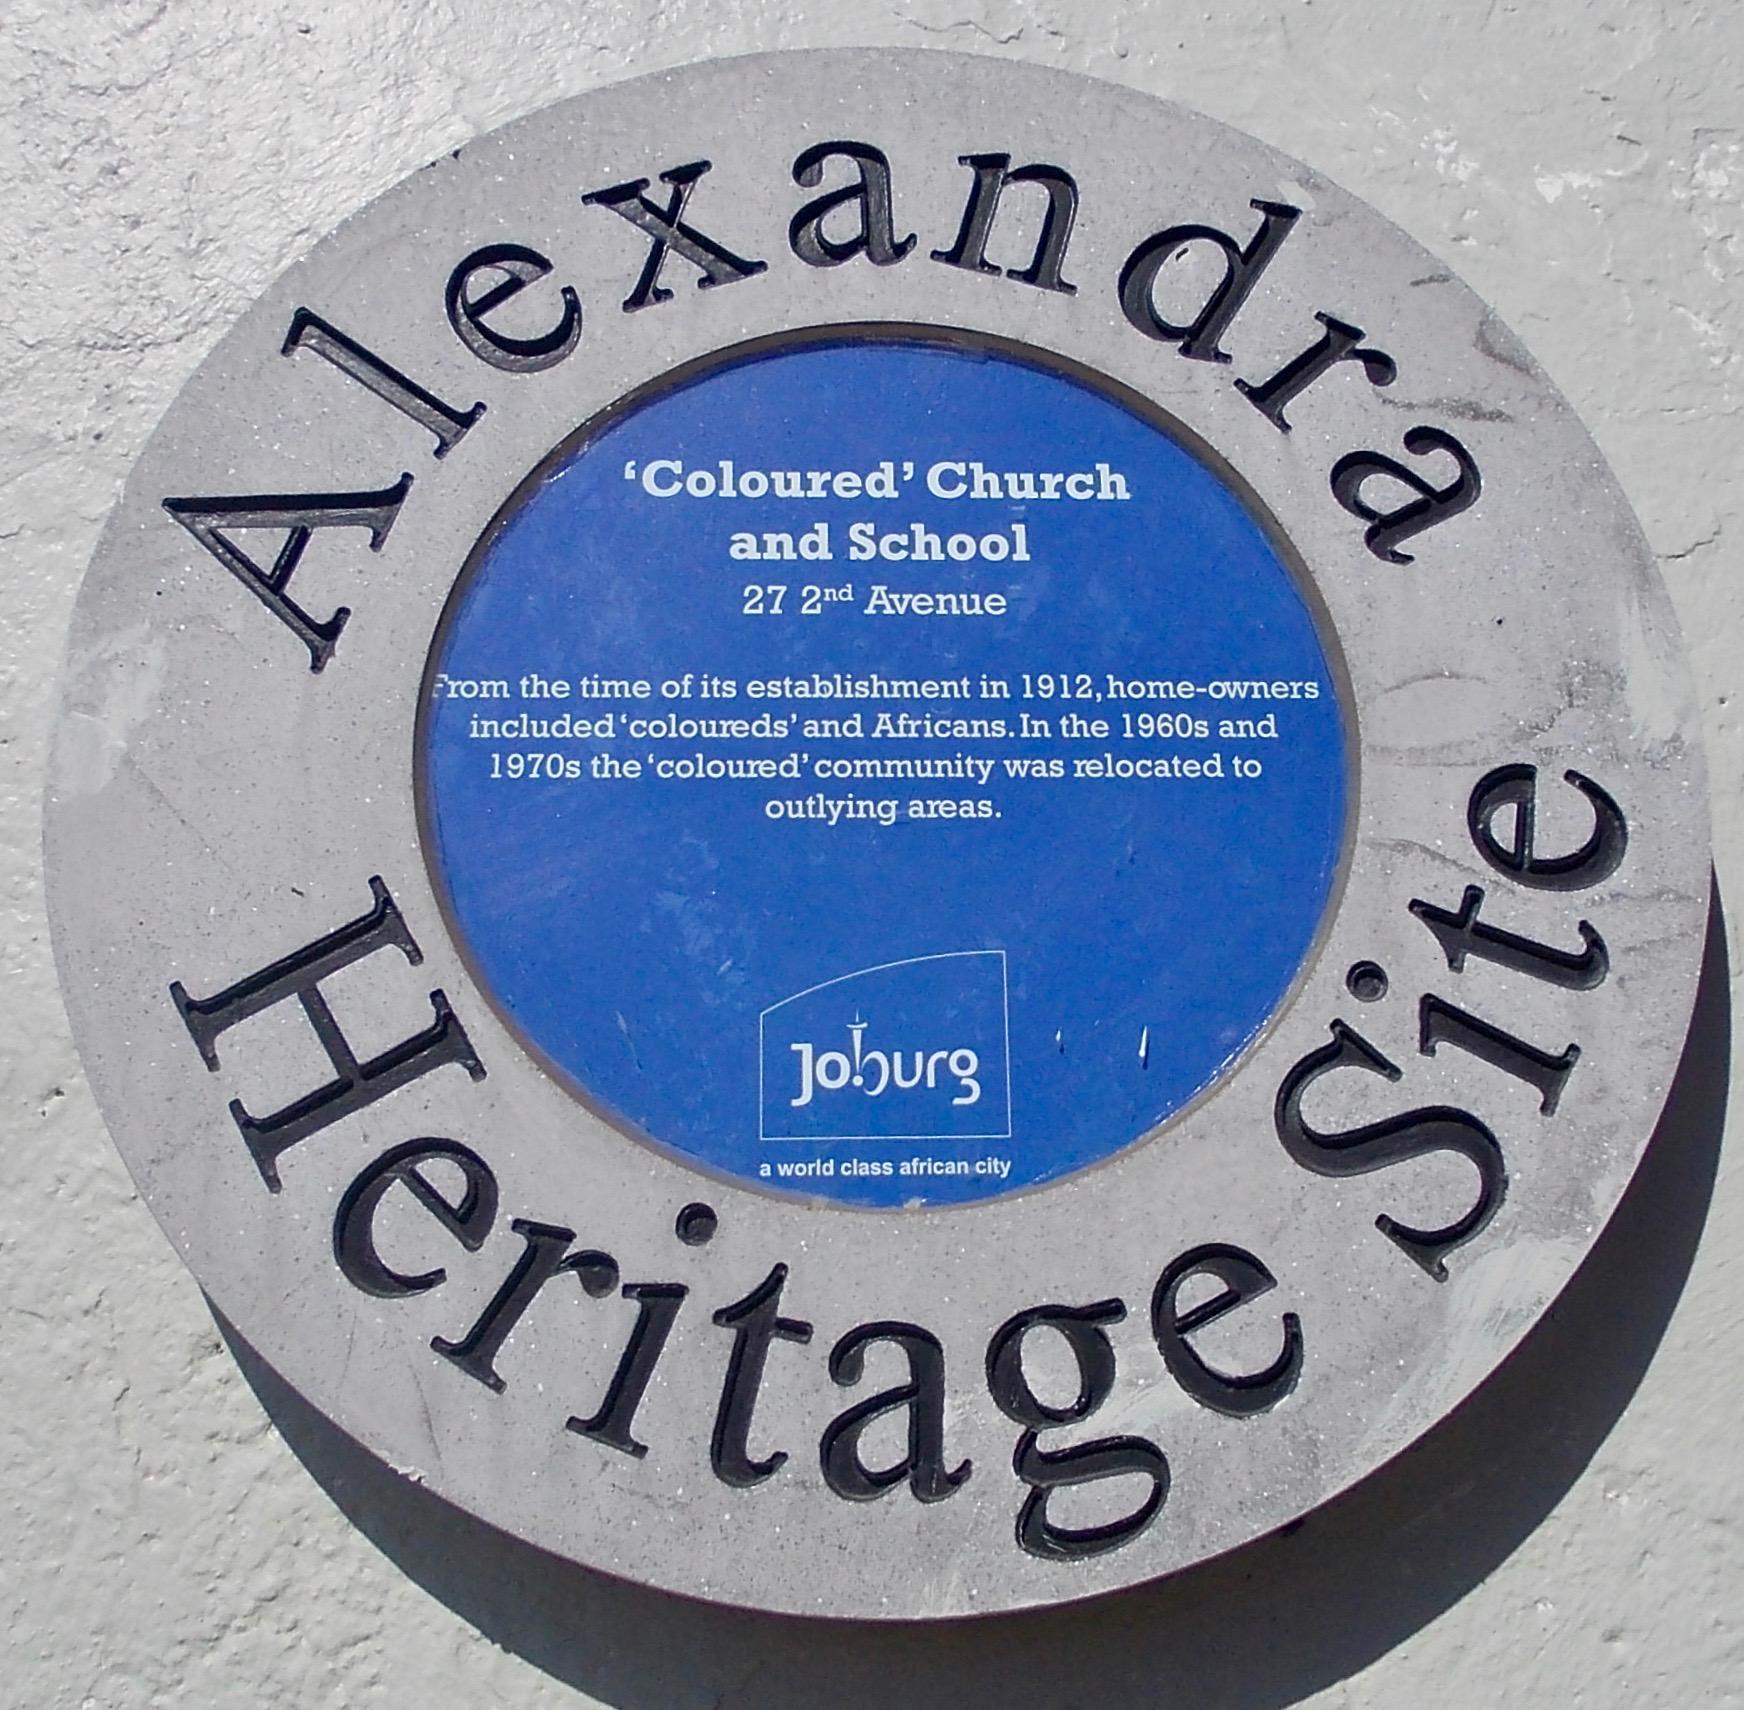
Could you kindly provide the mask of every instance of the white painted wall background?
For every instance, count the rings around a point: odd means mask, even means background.
[[[270,1424],[108,1144],[77,1066],[55,990],[40,902],[38,807],[62,634],[83,566],[132,457],[184,379],[263,284],[337,221],[422,162],[513,116],[604,81],[696,58],[774,46],[929,43],[1073,68],[1181,99],[1307,160],[1377,206],[1456,267],[1526,340],[1597,434],[1659,553],[1699,677],[1736,968],[1744,890],[1744,9],[1726,0],[1181,0],[1075,5],[1066,0],[525,0],[7,0],[0,12],[0,1295],[0,1704],[43,1710],[152,1706],[612,1706],[617,1710],[859,1705],[1144,1706],[1718,1706],[1744,1703],[1744,1174],[1725,1155],[1693,1268],[1638,1288],[1613,1242],[1610,1301],[1567,1307],[1535,1365],[1414,1460],[1285,1539],[1178,1582],[1078,1612],[960,1630],[877,1634],[795,1625],[671,1603],[533,1558],[394,1489],[261,1379],[303,1461]],[[1692,1231],[1713,1158],[1661,1166],[1657,1197],[1634,1214],[1644,1252],[1668,1222]]]

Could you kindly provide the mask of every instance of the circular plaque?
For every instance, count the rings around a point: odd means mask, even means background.
[[[1176,1570],[1288,1523],[1391,1458],[1481,1382],[1563,1287],[1612,1212],[1655,1122],[1684,1039],[1707,912],[1704,779],[1675,628],[1636,523],[1585,432],[1515,339],[1442,264],[1315,172],[1181,107],[1011,62],[879,50],[759,56],[670,72],[576,98],[441,159],[357,215],[268,291],[192,379],[143,453],[79,597],[48,809],[51,910],[67,1006],[106,1119],[150,1207],[217,1306],[297,1390],[396,1468],[533,1544],[657,1587],[769,1610],[866,1618],[946,1616],[1065,1601]]]

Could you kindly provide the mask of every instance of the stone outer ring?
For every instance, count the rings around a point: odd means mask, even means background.
[[[224,1316],[309,1400],[393,1466],[510,1533],[595,1568],[687,1594],[766,1610],[860,1618],[931,1618],[1059,1602],[1135,1583],[1229,1550],[1312,1509],[1401,1451],[1489,1375],[1567,1282],[1619,1200],[1660,1111],[1686,1032],[1708,907],[1708,818],[1692,696],[1668,604],[1629,508],[1570,408],[1491,312],[1418,245],[1313,171],[1197,114],[1094,81],[1003,61],[887,50],[754,56],[637,79],[539,112],[431,165],[354,216],[266,292],[189,382],[143,453],[86,578],[73,623],[48,801],[49,905],[67,1010],[106,1120],[151,1210]],[[1212,450],[1287,532],[1341,643],[1356,709],[1358,807],[1343,892],[1288,1007],[1221,1085],[1149,1142],[1042,1193],[905,1217],[812,1209],[714,1181],[625,1141],[560,1090],[497,1024],[448,934],[421,858],[412,785],[415,714],[429,644],[456,573],[507,494],[557,443],[639,386],[727,347],[804,328],[874,322],[1017,340],[1139,392]],[[297,1149],[271,1195],[239,1142],[228,1099],[269,1107],[316,1084],[325,1066],[297,1016],[263,1014],[210,1074],[167,995],[172,980],[209,994],[364,912],[371,875],[384,877],[424,953],[416,973],[362,962],[343,993],[346,1028],[379,1048],[415,1027],[426,991],[446,992],[491,1072],[419,1079]],[[994,1407],[980,1369],[990,1335],[1027,1306],[1122,1298],[1113,1398],[1072,1440],[1126,1431],[1166,1449],[1173,1484],[1160,1520],[1124,1548],[1062,1565],[1015,1548],[1014,1425]],[[1445,1158],[1335,1181],[1298,1168],[1272,1127],[1277,1087],[1343,1016],[1407,1071],[1403,1093],[1327,1086],[1314,1120],[1337,1128],[1427,1103],[1472,1111],[1504,1140],[1511,1189],[1496,1219],[1435,1284],[1375,1231],[1376,1216],[1444,1222],[1469,1202],[1469,1167]],[[541,1299],[503,1354],[504,1392],[493,1396],[429,1352],[472,1320],[515,1256],[508,1215],[560,1223],[619,1258],[625,1280],[676,1280],[692,1290],[637,1420],[651,1454],[634,1461],[563,1430],[598,1400],[633,1318],[627,1302]],[[823,1486],[815,1452],[821,1426],[861,1395],[830,1384],[824,1355],[845,1330],[876,1318],[924,1324],[946,1349],[951,1449],[976,1475],[946,1502],[844,1503]],[[166,495],[375,489],[407,470],[416,483],[382,551],[310,555],[296,592],[313,609],[354,608],[334,664],[315,676],[297,644],[163,512]],[[405,1302],[360,1295],[332,1262],[332,1209],[367,1162],[413,1135],[454,1135],[490,1160],[504,1216],[473,1257],[407,1217],[399,1234],[450,1280]],[[1233,366],[1189,362],[1125,322],[1114,291],[1124,258],[1152,232],[1191,221],[1246,235],[1256,197],[1302,208],[1302,222],[1228,334]],[[1148,1331],[1150,1288],[1175,1254],[1222,1241],[1261,1255],[1280,1286],[1203,1345],[1231,1369],[1271,1357],[1281,1311],[1300,1314],[1306,1359],[1298,1389],[1269,1415],[1235,1420],[1198,1406],[1169,1379]],[[1472,847],[1464,805],[1485,773],[1519,763],[1598,779],[1627,811],[1630,853],[1615,875],[1575,895],[1508,887]],[[969,183],[959,156],[995,150],[1069,169],[1083,192],[1065,297],[933,263],[955,234]],[[1456,430],[1486,471],[1480,503],[1424,538],[1414,565],[1380,564],[1326,487],[1332,464],[1425,422]],[[452,336],[442,286],[461,257],[491,242],[534,245],[585,305],[575,356],[539,375],[491,371]],[[811,269],[785,247],[801,150],[840,137],[870,142],[890,157],[899,226],[922,240],[900,266]],[[809,1348],[775,1347],[756,1411],[756,1443],[792,1455],[776,1477],[744,1491],[711,1476],[707,1441],[729,1338],[708,1319],[781,1262],[790,1268],[781,1310],[817,1326]],[[769,267],[754,280],[703,292],[675,259],[668,304],[621,313],[647,240],[583,193],[706,158],[690,217]],[[1564,947],[1587,919],[1610,946],[1606,983],[1571,992],[1476,959],[1455,974],[1407,904],[1421,897],[1451,909],[1473,884],[1509,931]],[[479,424],[438,464],[428,432],[283,341],[306,306],[443,398],[487,405]],[[1578,1040],[1581,1059],[1553,1116],[1518,1079],[1461,1050],[1417,1053],[1417,998],[1434,991],[1551,1052]],[[1264,378],[1313,341],[1318,310],[1357,322],[1400,363],[1392,388],[1331,375],[1275,430],[1229,383]],[[1591,822],[1546,786],[1542,835],[1572,848]],[[674,1214],[705,1198],[720,1218],[706,1247],[675,1241]],[[1391,995],[1362,1008],[1343,980],[1363,960],[1387,969]]]

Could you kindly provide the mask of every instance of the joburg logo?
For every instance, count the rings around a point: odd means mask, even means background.
[[[995,1139],[1011,1135],[1006,953],[983,949],[918,957],[863,969],[799,992],[764,1010],[759,1018],[761,1139]]]
[[[962,1092],[950,1101],[955,1108],[980,1102],[982,1088],[976,1077],[980,1064],[979,1053],[969,1047],[915,1051],[866,1049],[865,1038],[869,1023],[859,1018],[849,1024],[850,1050],[819,1051],[811,1041],[794,1042],[789,1049],[798,1056],[799,1092],[789,1102],[795,1109],[809,1105],[818,1094],[853,1089],[875,1099],[891,1092],[938,1087],[940,1073],[955,1077]]]

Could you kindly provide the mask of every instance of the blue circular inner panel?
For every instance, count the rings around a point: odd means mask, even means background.
[[[1119,1152],[1211,1085],[1275,1012],[1315,939],[1340,863],[1349,784],[1339,687],[1304,596],[1257,519],[1211,469],[1151,421],[1083,381],[1004,353],[892,339],[785,346],[664,388],[562,454],[526,486],[473,557],[432,657],[419,766],[429,857],[475,971],[520,1037],[595,1110],[710,1171],[773,1191],[873,1208],[966,1202],[1034,1187]]]

